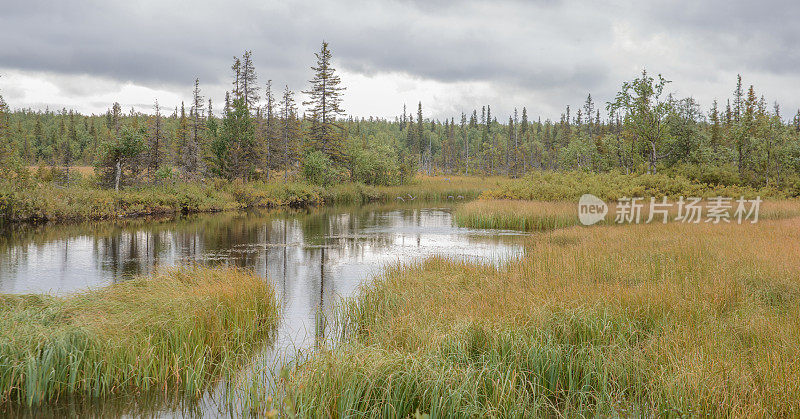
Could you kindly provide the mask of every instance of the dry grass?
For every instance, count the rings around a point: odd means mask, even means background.
[[[795,218],[740,225],[684,224],[680,223],[566,228],[532,236],[524,258],[501,267],[434,259],[415,266],[394,268],[345,308],[342,322],[349,343],[321,353],[296,369],[288,380],[289,406],[300,414],[340,417],[360,414],[406,416],[418,410],[441,416],[656,416],[795,417],[800,415],[800,268],[800,219]]]
[[[460,205],[454,213],[454,219],[457,224],[464,227],[529,231],[542,231],[579,225],[577,201],[536,201],[481,199]],[[779,219],[800,216],[800,200],[781,200],[779,201],[765,201],[760,204],[759,219]],[[611,224],[615,223],[616,204],[611,203],[604,221],[599,224]],[[647,222],[649,216],[649,200],[644,200],[641,215],[641,223]],[[672,205],[669,211],[668,221],[673,221],[677,215],[677,204],[671,200]],[[702,200],[701,204],[703,217],[700,222],[705,222],[709,204],[709,200]],[[728,212],[731,222],[735,222],[734,213],[737,204],[734,202]],[[651,222],[661,223],[664,218],[661,214],[655,213]]]
[[[77,172],[86,177],[95,175],[95,168],[92,166],[70,166],[69,169],[72,172]],[[48,170],[55,170],[53,169],[63,170],[63,167],[47,166],[28,166],[28,170],[32,173],[35,173],[41,169]]]

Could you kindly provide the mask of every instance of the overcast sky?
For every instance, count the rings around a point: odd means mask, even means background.
[[[205,95],[219,103],[230,86],[232,57],[250,49],[253,53],[259,80],[303,91],[312,74],[310,68],[323,38],[329,42],[346,91],[344,107],[349,115],[395,117],[406,103],[411,111],[421,100],[427,117],[446,118],[489,104],[500,121],[517,107],[527,106],[530,116],[557,119],[567,104],[580,105],[589,92],[601,103],[611,99],[622,82],[636,76],[644,67],[673,81],[669,88],[680,96],[694,96],[706,111],[715,97],[723,103],[734,89],[737,72],[770,101],[779,101],[788,116],[800,106],[800,1],[687,0],[625,1],[478,1],[450,2],[441,0],[369,1],[72,1],[0,0],[0,92],[12,108],[74,108],[84,112],[103,113],[114,101],[149,113],[155,98],[166,108],[190,100],[193,80],[198,77]]]

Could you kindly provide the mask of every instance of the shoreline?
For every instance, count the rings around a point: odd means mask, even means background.
[[[418,177],[413,183],[395,186],[373,186],[356,183],[347,183],[326,187],[297,182],[229,182],[217,180],[208,183],[192,182],[145,186],[117,191],[95,188],[88,185],[59,186],[38,183],[26,188],[18,188],[5,193],[0,189],[0,225],[33,225],[90,221],[101,221],[223,212],[233,210],[290,208],[301,209],[334,205],[360,205],[372,203],[465,201],[477,198],[485,189],[501,184],[499,179],[472,177],[466,178]]]

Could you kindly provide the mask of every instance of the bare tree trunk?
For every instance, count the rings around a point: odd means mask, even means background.
[[[121,162],[118,158],[116,162],[115,181],[115,191],[119,190],[120,179],[121,175]]]

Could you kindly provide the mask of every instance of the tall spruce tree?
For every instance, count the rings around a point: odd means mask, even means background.
[[[311,86],[310,90],[302,92],[310,96],[310,100],[303,102],[303,105],[310,105],[311,119],[311,126],[310,139],[313,146],[334,160],[340,162],[344,161],[343,148],[342,127],[337,122],[337,116],[344,114],[344,110],[341,108],[342,92],[346,89],[340,86],[341,81],[331,64],[332,55],[327,42],[323,41],[321,49],[315,56],[317,60],[316,65],[310,68],[315,71],[314,76],[309,82]]]
[[[252,51],[245,51],[240,62],[238,79],[240,88],[240,94],[244,101],[246,107],[252,112],[257,108],[257,104],[259,100],[259,92],[260,88],[257,83],[257,76],[252,58]]]
[[[283,156],[282,161],[284,168],[284,178],[288,178],[288,172],[296,160],[298,148],[297,142],[299,137],[299,122],[296,117],[297,113],[294,98],[294,93],[286,85],[282,96],[280,114],[281,112],[281,130],[282,150]]]
[[[418,154],[420,166],[424,167],[423,148],[422,144],[424,140],[424,131],[422,113],[422,106],[420,101],[418,107],[417,118],[417,122],[415,144],[415,148]]]
[[[275,146],[274,141],[275,143],[277,125],[275,121],[275,99],[272,90],[272,80],[268,80],[266,84],[265,97],[265,105],[263,114],[264,120],[264,145],[263,143],[265,177],[270,180],[270,172],[273,165],[273,153]]]
[[[177,125],[175,131],[173,149],[173,160],[178,167],[183,167],[183,155],[186,149],[189,136],[189,123],[186,115],[184,102],[182,100],[179,113],[177,111],[178,117]]]
[[[162,164],[161,150],[163,146],[163,124],[160,105],[156,99],[153,107],[154,113],[151,124],[151,131],[148,142],[147,165],[147,170],[152,177]]]
[[[196,79],[194,85],[192,106],[190,111],[191,121],[191,133],[187,139],[185,148],[182,153],[182,161],[185,174],[192,177],[198,176],[202,171],[202,156],[201,151],[203,148],[203,132],[205,128],[204,118],[204,114],[205,103],[199,87],[199,79]]]

